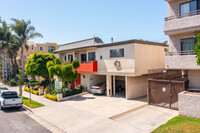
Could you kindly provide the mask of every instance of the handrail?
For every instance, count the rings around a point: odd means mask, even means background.
[[[196,52],[192,51],[194,50],[189,50],[187,51],[182,51],[170,52],[166,52],[166,56],[180,55],[194,55],[198,53]]]
[[[192,11],[187,13],[179,14],[172,16],[167,17],[166,16],[165,21],[169,21],[175,19],[181,18],[189,16],[192,16],[200,14],[200,10],[195,10],[197,11]]]

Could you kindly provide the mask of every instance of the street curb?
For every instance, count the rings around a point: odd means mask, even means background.
[[[23,107],[33,113],[34,113],[31,108],[23,104]]]

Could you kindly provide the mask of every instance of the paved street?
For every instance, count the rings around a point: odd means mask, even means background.
[[[22,108],[23,109],[19,109],[11,108],[9,109],[5,109],[2,111],[0,111],[0,133],[49,133],[51,132],[42,126],[37,122],[24,113],[26,110]]]

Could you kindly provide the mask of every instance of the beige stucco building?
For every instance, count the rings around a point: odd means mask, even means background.
[[[59,48],[59,47],[60,46],[55,43],[47,43],[49,42],[45,43],[39,43],[31,42],[27,42],[27,44],[29,47],[29,49],[27,50],[25,50],[25,57],[26,59],[32,55],[34,53],[52,53]],[[18,53],[17,60],[19,63],[20,65],[21,63],[21,49],[19,49]]]
[[[168,16],[165,20],[164,33],[169,36],[169,52],[168,52],[166,57],[165,58],[165,68],[168,69],[172,69],[187,70],[188,73],[189,85],[190,88],[199,88],[200,86],[200,81],[199,83],[200,77],[200,66],[197,65],[196,60],[196,53],[193,52],[196,40],[197,34],[199,34],[200,32],[200,5],[199,7],[200,1],[198,0],[164,0],[168,2]]]
[[[146,95],[147,83],[147,75],[149,69],[155,69],[164,68],[165,58],[165,50],[168,46],[162,43],[151,42],[147,41],[139,40],[132,40],[110,43],[104,44],[100,38],[97,37],[84,40],[61,45],[58,50],[55,51],[56,56],[60,57],[63,62],[70,62],[77,58],[80,62],[80,67],[76,70],[80,73],[79,78],[78,84],[82,84],[89,92],[91,87],[97,83],[102,82],[106,82],[107,94],[108,96],[115,95],[119,95],[119,93],[115,91],[120,87],[124,88],[124,92],[120,92],[120,95],[125,97],[127,99],[131,99],[144,96]]]

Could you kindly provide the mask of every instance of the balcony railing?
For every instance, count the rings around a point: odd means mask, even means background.
[[[184,51],[170,52],[166,52],[166,56],[170,56],[179,55],[196,55],[198,53],[193,51],[193,50],[187,50],[189,51]]]
[[[190,16],[199,15],[200,14],[200,10],[196,10],[196,11],[189,12],[187,13],[179,14],[172,16],[168,16],[170,17],[165,18],[165,21],[170,21],[170,20],[182,18]]]
[[[97,65],[97,61],[83,61],[85,62],[80,62],[80,67],[76,70],[79,72],[97,72],[98,70]]]

